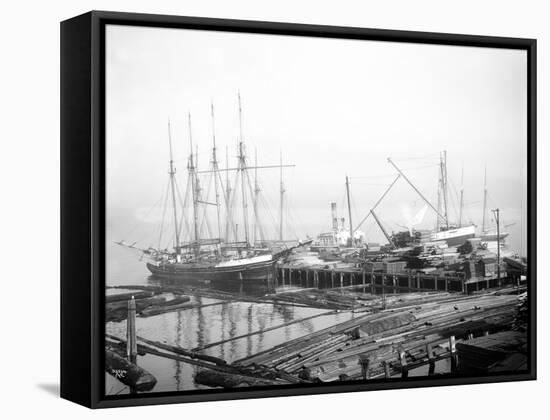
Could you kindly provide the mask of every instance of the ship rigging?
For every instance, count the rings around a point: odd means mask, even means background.
[[[216,139],[214,104],[210,106],[212,144],[210,166],[205,170],[198,170],[198,148],[194,145],[191,114],[187,116],[189,154],[187,160],[187,186],[183,199],[178,187],[170,122],[168,122],[169,176],[168,190],[164,203],[163,214],[159,235],[158,247],[138,248],[135,242],[129,245],[122,241],[117,244],[140,250],[148,258],[147,267],[154,275],[182,280],[238,281],[249,280],[269,280],[274,276],[273,266],[297,247],[310,243],[297,240],[290,243],[284,239],[284,202],[286,190],[283,180],[283,170],[296,165],[283,163],[281,151],[279,164],[259,166],[256,152],[253,165],[249,163],[243,131],[242,101],[238,93],[238,109],[239,131],[237,149],[237,165],[229,168],[229,152],[226,148],[226,168],[219,167]],[[268,209],[262,212],[261,205],[267,203],[260,186],[258,170],[279,169],[280,179],[278,220],[274,224],[276,228],[276,238],[268,238],[264,226],[264,221],[270,213]],[[168,198],[171,197],[172,217],[172,248],[162,246]],[[211,223],[212,217],[215,221],[215,228]],[[248,207],[251,201],[252,213]],[[230,182],[231,173],[234,177]],[[250,174],[253,170],[253,180]]]

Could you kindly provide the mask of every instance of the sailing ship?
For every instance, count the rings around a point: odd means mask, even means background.
[[[226,148],[226,168],[220,168],[217,153],[213,103],[211,106],[212,144],[211,167],[207,170],[198,171],[198,151],[194,152],[190,113],[188,117],[189,156],[187,162],[187,187],[184,200],[179,192],[173,155],[170,121],[168,125],[169,161],[169,181],[164,210],[166,214],[166,201],[171,197],[173,234],[173,249],[161,249],[160,242],[157,248],[152,247],[142,250],[147,259],[146,266],[153,275],[178,281],[189,281],[206,280],[212,282],[271,282],[275,275],[275,265],[286,257],[296,248],[307,245],[311,242],[292,241],[291,245],[283,239],[283,206],[285,190],[283,180],[283,168],[296,166],[282,163],[282,153],[279,164],[258,166],[256,157],[253,166],[249,164],[243,137],[241,98],[238,94],[239,131],[237,165],[233,168],[229,167],[228,153]],[[260,221],[261,191],[257,175],[258,169],[274,169],[280,169],[279,236],[277,240],[267,240]],[[243,227],[240,233],[235,211],[239,200]],[[215,228],[213,229],[208,219],[211,208],[215,214]],[[205,175],[209,178],[206,190],[202,187],[201,180]],[[235,175],[233,185],[230,181],[229,173]],[[252,201],[252,214],[250,214],[248,201]],[[184,242],[181,237],[186,233],[189,240]],[[214,198],[211,197],[212,183],[214,187]],[[254,173],[253,183],[250,174],[251,169]],[[225,183],[221,174],[226,173]],[[208,237],[203,236],[205,230]]]

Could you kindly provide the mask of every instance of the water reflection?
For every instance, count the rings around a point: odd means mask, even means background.
[[[298,319],[326,312],[320,309],[244,302],[224,302],[211,298],[191,296],[191,303],[206,305],[213,303],[220,303],[218,305],[182,310],[144,318],[138,317],[136,321],[136,329],[138,335],[149,339],[190,349],[256,331],[260,331]],[[223,358],[229,363],[310,333],[350,319],[351,313],[339,313],[321,317],[243,338],[230,341],[204,350],[204,354]],[[194,383],[194,376],[198,368],[185,363],[150,355],[138,357],[138,364],[153,374],[158,381],[152,392],[199,389],[204,387]],[[122,257],[123,263],[108,267],[107,285],[176,285],[174,281],[151,277],[143,264],[131,259]],[[127,388],[109,375],[106,375],[106,391],[111,394],[128,392]],[[125,322],[107,322],[106,332],[120,337],[125,337]],[[242,293],[258,293],[257,289],[244,288]],[[208,283],[200,282],[197,287],[209,287]]]

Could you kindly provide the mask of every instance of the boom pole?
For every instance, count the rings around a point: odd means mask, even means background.
[[[383,226],[381,222],[372,209],[370,212],[378,225],[391,246],[394,248],[396,248],[396,247],[392,240],[390,235],[388,233]]]
[[[416,187],[406,176],[396,165],[391,159],[392,158],[388,158],[387,160],[407,182],[428,205],[428,206],[434,210],[439,217],[446,221],[445,217],[435,208],[432,204]]]
[[[401,176],[401,174],[398,174],[396,178],[394,180],[389,186],[383,194],[378,200],[372,208],[371,210],[375,210],[377,207],[388,193]],[[356,227],[355,230],[358,230],[371,214],[370,210],[367,214]]]

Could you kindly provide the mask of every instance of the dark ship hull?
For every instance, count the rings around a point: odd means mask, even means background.
[[[188,280],[193,281],[202,281],[206,280],[213,281],[233,281],[237,282],[240,281],[265,280],[273,274],[274,270],[274,265],[277,260],[271,260],[263,262],[231,266],[217,267],[197,264],[175,263],[162,264],[156,265],[151,263],[147,263],[147,267],[153,275],[161,277],[184,281]]]
[[[207,282],[211,286],[224,291],[245,293],[250,294],[258,294],[273,293],[276,288],[276,274],[275,265],[281,256],[266,261],[230,266],[219,267],[196,264],[182,263],[161,264],[157,265],[151,263],[147,263],[147,267],[155,277],[177,283],[181,283],[194,284]]]

